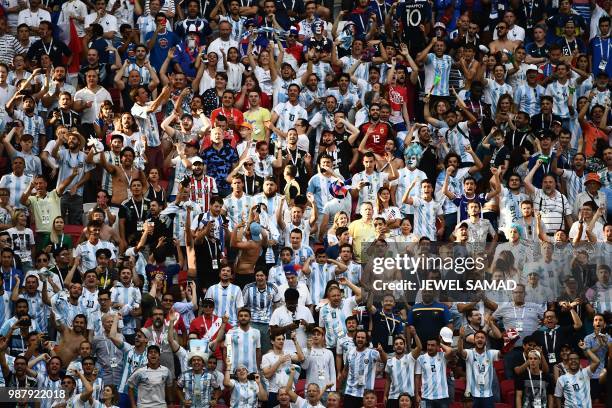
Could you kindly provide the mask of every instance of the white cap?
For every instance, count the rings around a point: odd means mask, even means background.
[[[450,328],[446,327],[443,327],[440,331],[439,335],[444,343],[451,343],[452,345],[453,339],[453,332]]]
[[[527,72],[531,70],[534,70],[541,74],[544,72],[540,69],[534,64],[530,64],[526,66],[525,72]]]

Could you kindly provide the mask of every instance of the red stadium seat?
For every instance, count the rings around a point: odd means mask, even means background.
[[[83,230],[83,226],[81,225],[72,225],[66,224],[64,228],[64,233],[70,235],[72,239],[74,247],[76,247]]]
[[[376,391],[380,391],[380,390],[384,391],[386,380],[383,378],[376,378],[375,381],[374,390]]]
[[[452,402],[450,406],[450,408],[464,408],[464,404],[461,402]]]
[[[495,408],[513,408],[513,405],[512,405],[505,403],[495,403]]]
[[[496,372],[498,379],[500,382],[504,380],[505,380],[505,373],[504,364],[503,360],[499,360],[494,362],[494,368]]]
[[[306,381],[305,379],[299,379],[296,385],[296,390],[295,390],[297,394],[303,397],[304,396]]]
[[[504,401],[504,402],[509,404],[512,406],[514,405],[515,401],[515,390],[511,391],[506,394],[506,398]]]
[[[514,387],[515,385],[513,380],[504,380],[500,382],[501,395],[501,399],[504,401],[508,401],[508,396],[510,392],[514,392]]]

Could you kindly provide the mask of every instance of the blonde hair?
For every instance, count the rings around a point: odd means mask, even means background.
[[[25,211],[24,211],[20,209],[17,209],[13,211],[11,220],[13,226],[16,226],[17,224],[18,219],[21,214],[25,215]]]

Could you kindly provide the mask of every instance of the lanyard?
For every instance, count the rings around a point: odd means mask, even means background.
[[[124,174],[126,179],[128,182],[128,192],[129,190],[129,185],[130,187],[133,176],[132,178],[132,173],[133,169],[131,167],[130,170],[130,174],[129,178],[128,175],[123,166],[121,166],[121,168]]]
[[[153,194],[153,198],[156,200],[158,200],[157,193],[155,190],[155,188],[149,182],[149,185],[151,189]],[[161,189],[160,194],[161,197],[160,197],[163,201],[164,195],[164,191],[165,190]]]
[[[137,206],[133,198],[131,200],[133,204],[135,213],[136,213],[137,219],[137,220],[142,221],[142,218],[144,210],[144,199],[141,201],[140,212],[138,211]]]
[[[527,135],[527,133],[524,134],[521,139],[519,143],[520,144],[516,144],[515,142],[516,130],[517,129],[513,130],[512,142],[512,146],[513,148],[520,147],[525,139]]]
[[[481,103],[479,101],[478,106],[478,108],[480,113],[479,118],[480,120],[483,116],[483,112]],[[475,111],[473,102],[470,98],[469,103],[470,101],[470,107],[472,112],[474,112]]]
[[[542,113],[541,115],[542,129],[550,129],[550,128],[552,124],[553,119],[553,115],[551,113],[551,117],[550,119],[547,127],[544,127],[544,114]]]
[[[217,258],[217,248],[213,243],[212,248],[209,241],[207,237],[206,240],[209,249],[209,253],[212,260],[218,259]],[[214,252],[213,250],[214,247]]]
[[[46,47],[44,42],[42,40],[41,43],[46,54],[50,56],[50,53],[52,49],[53,45],[53,39],[52,39],[49,45],[49,48]]]
[[[527,28],[530,28],[531,24],[530,22],[532,17],[534,6],[534,0],[531,0],[530,2],[529,13],[527,12],[527,8],[525,4],[523,4],[523,7],[526,18]]]
[[[521,321],[523,321],[525,313],[526,308],[523,304],[523,309],[521,317]],[[513,306],[514,318],[517,319],[516,308],[517,307]]]
[[[603,50],[603,41],[600,36],[599,42],[600,44],[600,50],[601,60],[604,61],[608,61],[610,49],[609,48],[609,38],[606,39],[606,55],[604,59]]]
[[[253,195],[255,194],[255,190],[256,178],[254,174],[252,177],[251,188],[251,192],[249,192],[247,181],[248,181],[248,177],[245,173],[244,177],[245,191],[245,193],[248,195]]]
[[[553,330],[550,332],[546,333],[544,337],[545,342],[545,346],[547,353],[554,353],[555,349],[556,341],[556,329],[551,329]],[[552,339],[553,338],[552,344],[552,348],[550,349],[549,350],[548,343],[548,334],[551,334],[552,331]]]
[[[396,325],[396,321],[393,317],[393,314],[391,314],[391,317],[387,317],[387,315],[383,312],[381,312],[381,315],[384,317],[385,321],[388,331],[389,335],[393,335]],[[390,319],[392,322],[392,327],[390,327],[389,322]]]
[[[376,4],[378,10],[378,14],[381,22],[384,22],[385,19],[384,16],[387,12],[387,4],[385,0],[383,0],[382,7],[382,11],[381,8],[381,3],[380,5],[377,1]]]
[[[69,121],[68,123],[71,127],[72,125],[72,111],[70,110],[68,111],[69,115]],[[62,123],[65,127],[66,126],[66,122],[64,120],[64,112],[60,110]]]
[[[106,339],[104,343],[105,343],[105,345],[109,359],[112,356],[111,349],[108,344],[109,342],[113,343],[110,340]],[[114,344],[113,345],[114,347]]]
[[[154,329],[151,330],[152,336],[154,341],[156,345],[161,347],[161,345],[163,341],[165,325],[165,321],[164,323],[164,327],[162,327],[162,330],[160,334],[159,334],[156,339],[156,333]]]
[[[539,376],[539,391],[538,395],[536,395],[535,390],[532,379],[531,371],[528,368],[528,374],[532,391],[532,395],[534,396],[534,399],[537,398],[541,399],[542,393],[542,374],[540,371]]]
[[[60,239],[58,242],[53,244],[54,249],[57,250],[60,248],[61,248],[63,241],[64,237],[64,233],[62,232]]]
[[[293,155],[293,154],[291,150],[287,146],[287,150],[289,157],[289,158],[292,164],[297,168],[297,162],[299,158],[299,154],[296,148],[296,155],[294,160]]]

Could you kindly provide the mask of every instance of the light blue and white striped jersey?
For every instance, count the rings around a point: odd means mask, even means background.
[[[141,85],[148,85],[151,81],[151,76],[148,69],[144,66],[140,66],[134,62],[133,62],[128,64],[124,74],[124,78],[128,78],[130,72],[136,70],[139,74],[141,79],[140,82]]]
[[[147,138],[147,146],[152,147],[156,147],[161,144],[159,130],[155,113],[157,112],[148,112],[149,107],[152,102],[149,102],[143,106],[136,103],[132,106],[131,112],[135,119],[141,132],[145,134]]]
[[[591,101],[590,105],[590,109],[596,105],[600,105],[605,107],[606,103],[607,102],[605,101],[610,99],[611,94],[610,90],[606,89],[604,91],[600,91],[596,88],[594,88],[593,91],[595,95]]]
[[[16,151],[13,157],[17,156],[23,158],[25,162],[25,168],[24,173],[33,177],[39,174],[42,174],[42,166],[41,161],[39,157],[31,153],[26,154],[22,152]]]
[[[178,193],[178,187],[183,179],[187,177],[191,178],[193,172],[184,165],[182,158],[178,156],[171,159],[171,166],[174,167],[174,180],[172,184],[172,189],[169,195],[176,196]],[[189,158],[186,159],[189,160]]]
[[[64,291],[61,291],[53,295],[51,299],[52,309],[54,313],[56,321],[58,321],[65,326],[72,327],[73,321],[77,314],[85,313],[81,306],[80,301],[75,305],[69,302],[67,290]]]
[[[391,399],[398,399],[400,394],[407,391],[413,398],[414,394],[414,374],[416,361],[412,355],[412,353],[407,353],[398,359],[397,356],[390,357],[387,361],[385,370],[387,377],[391,379],[391,383],[388,398]]]
[[[324,96],[327,90],[326,83],[325,79],[328,73],[333,73],[333,69],[332,69],[330,64],[326,62],[320,61],[312,65],[312,73],[316,75],[319,81],[318,80],[317,86],[320,96]],[[307,69],[307,64],[305,61],[300,67],[296,76],[296,78],[301,78]]]
[[[112,195],[112,175],[104,168],[102,172],[102,189],[108,192],[108,196]],[[108,163],[116,166],[120,166],[120,159],[119,155],[111,151],[106,151],[102,153],[105,154]],[[99,160],[99,155],[95,158]]]
[[[91,321],[90,314],[100,310],[100,306],[98,300],[98,292],[97,288],[94,292],[89,291],[87,288],[83,287],[81,296],[80,296],[78,301],[84,314],[88,317],[88,325],[92,323]]]
[[[486,350],[481,354],[477,353],[474,349],[467,349],[466,365],[467,386],[472,396],[480,398],[487,398],[493,396],[493,378],[496,373],[492,362],[499,360],[499,350]]]
[[[436,96],[449,96],[449,79],[451,67],[453,62],[451,57],[445,54],[440,58],[433,53],[429,53],[425,62],[424,68],[425,72],[425,91],[429,92],[431,88],[431,95]],[[439,77],[438,83],[436,85],[436,77]]]
[[[357,188],[360,182],[363,181],[371,184],[365,186],[359,191],[357,208],[364,202],[369,202],[374,205],[376,202],[376,198],[378,190],[389,182],[389,175],[385,172],[379,172],[375,170],[370,174],[367,174],[365,170],[354,175],[352,179],[352,188]]]
[[[600,362],[592,376],[593,379],[599,379],[603,372],[606,366],[606,361],[607,347],[598,347],[597,337],[595,333],[592,333],[584,337],[584,341],[587,348],[591,349],[598,348],[596,352],[594,350],[594,354],[596,354],[600,361]],[[608,345],[612,343],[612,338],[609,334],[603,333],[598,334],[603,339],[603,344]],[[608,294],[608,302],[610,302],[610,296],[612,293],[609,289]]]
[[[575,96],[569,92],[569,88],[575,86],[569,79],[565,84],[561,84],[557,81],[550,83],[546,88],[546,92],[545,94],[553,97],[553,114],[559,116],[563,119],[570,119],[570,114],[568,106],[568,102],[571,98],[573,107],[575,105]]]
[[[352,283],[358,285],[361,277],[362,271],[362,266],[359,264],[351,260],[347,266],[347,269],[344,273],[336,274],[335,279],[341,277],[345,277]],[[343,288],[344,298],[350,298],[353,294],[352,290],[348,286],[344,286]]]
[[[194,211],[199,216],[201,207],[191,201],[186,202],[182,202],[177,205],[175,202],[169,203],[167,207],[160,213],[160,217],[167,217],[172,220],[173,237],[179,240],[180,246],[185,246],[185,230],[186,216],[187,212],[186,207],[187,203],[191,204],[192,215]]]
[[[329,201],[334,198],[329,191],[329,183],[334,180],[329,177],[325,176],[320,173],[316,173],[309,181],[308,184],[307,191],[313,194],[315,198],[315,202],[319,213],[323,211],[325,203]]]
[[[281,298],[277,286],[268,282],[263,290],[258,288],[256,282],[248,283],[243,290],[243,298],[246,306],[251,312],[251,322],[268,324],[272,313],[273,305],[281,301]]]
[[[300,265],[303,265],[308,258],[314,256],[314,252],[311,247],[307,246],[302,246],[298,249],[293,249],[294,251],[293,259],[293,263]],[[286,278],[285,281],[286,283]]]
[[[411,185],[414,180],[418,179],[422,181],[427,179],[427,175],[421,170],[415,168],[411,170],[407,166],[398,170],[398,179],[392,181],[390,185],[396,187],[395,203],[401,210],[402,214],[414,214],[414,208],[406,204],[401,205],[404,194],[410,185]],[[410,197],[418,197],[420,194],[420,182],[417,182],[410,193]]]
[[[284,230],[282,235],[284,244],[286,245],[290,245],[290,237],[291,231],[295,229],[299,229],[302,233],[302,239],[301,243],[302,247],[307,247],[309,244],[309,239],[311,231],[310,220],[302,219],[299,225],[296,225],[291,222],[287,223]]]
[[[246,332],[239,327],[233,327],[227,334],[226,340],[231,338],[232,350],[232,354],[231,371],[233,372],[240,365],[244,365],[250,374],[258,371],[256,356],[256,350],[261,348],[260,331],[250,326]]]
[[[8,320],[8,318],[12,316],[12,312],[11,307],[12,303],[10,299],[11,295],[12,294],[5,290],[0,296],[0,322],[4,322],[4,321]]]
[[[240,198],[237,197],[232,194],[223,199],[223,208],[227,213],[229,220],[229,229],[234,230],[236,225],[237,225],[248,220],[248,213],[254,201],[254,197],[243,193]]]
[[[564,408],[592,408],[592,402],[590,396],[590,381],[592,374],[590,367],[581,368],[575,375],[567,372],[558,378],[554,394],[557,398],[564,398]]]
[[[24,111],[18,110],[14,110],[13,117],[17,120],[23,121],[23,134],[29,134],[33,136],[33,143],[32,150],[33,154],[38,155],[39,153],[39,145],[40,135],[44,136],[46,132],[43,118],[35,114],[31,116],[27,115]]]
[[[578,117],[579,112],[574,111],[574,115],[570,115],[570,119],[568,125],[568,129],[571,133],[571,139],[570,144],[571,150],[574,155],[578,152],[579,142],[582,138],[582,127],[579,122]]]
[[[274,285],[278,287],[279,286],[288,284],[283,267],[285,265],[279,265],[271,268],[268,274],[268,283],[274,284]]]
[[[500,206],[499,227],[502,228],[508,227],[513,223],[523,218],[523,216],[520,210],[520,203],[525,200],[529,199],[527,194],[520,192],[516,195],[506,187],[502,187],[502,191],[500,197]]]
[[[110,295],[111,303],[119,303],[124,305],[121,311],[123,318],[123,328],[122,333],[125,335],[130,335],[135,333],[136,325],[136,319],[129,313],[133,310],[139,307],[141,302],[141,294],[139,289],[133,286],[126,287],[119,282],[110,290]]]
[[[43,373],[39,372],[36,377],[38,389],[43,390],[55,390],[59,391],[61,388],[61,377],[56,380],[53,380]],[[41,402],[40,408],[51,408],[55,403],[60,401],[60,399],[48,398],[44,398]]]
[[[270,218],[270,220],[276,220],[276,210],[279,205],[281,205],[282,197],[279,193],[271,197],[267,197],[264,192],[256,194],[252,198],[251,205],[254,205],[262,203],[266,205],[266,212]],[[287,204],[284,204],[284,211],[288,210]]]
[[[433,241],[437,240],[436,220],[437,216],[445,214],[440,203],[433,199],[428,202],[420,197],[415,197],[413,200],[413,206],[415,210],[413,228],[414,226],[414,234],[420,238],[423,237],[427,237]]]
[[[98,376],[92,383],[93,390],[92,397],[94,400],[98,400],[101,398],[104,387],[104,383],[102,377]],[[76,381],[76,393],[81,394],[84,390],[84,385],[79,377]]]
[[[578,195],[585,190],[584,185],[584,181],[586,177],[586,172],[583,172],[582,176],[578,176],[574,170],[570,170],[564,169],[563,172],[562,177],[565,181],[566,185],[566,195],[570,203],[574,203]]]
[[[588,96],[588,95],[593,88],[593,79],[592,75],[589,75],[582,83],[578,83],[578,81],[576,81],[576,97],[577,99],[583,96]],[[576,78],[573,77],[572,79],[577,80],[578,78],[577,74],[576,73]]]
[[[317,88],[313,91],[306,87],[304,87],[300,93],[299,99],[300,105],[306,109],[307,108],[312,105],[315,99],[324,97],[326,90]],[[311,111],[308,116],[309,122],[319,110],[315,106]]]
[[[458,212],[458,207],[441,192],[445,176],[445,172],[441,172],[436,180],[435,195],[436,200],[443,204],[443,209],[445,214],[450,214]],[[463,193],[463,181],[466,177],[470,176],[468,167],[459,168],[454,176],[449,177],[448,190],[454,193],[459,198]]]
[[[451,128],[445,127],[439,130],[440,134],[444,136],[450,147],[450,149],[460,156],[463,164],[475,162],[471,155],[467,152],[466,147],[471,144],[468,137],[470,134],[469,125],[467,121],[460,122],[455,126]]]
[[[371,348],[367,348],[359,352],[356,347],[348,351],[346,358],[346,363],[348,367],[348,373],[345,394],[357,397],[363,397],[364,390],[370,390],[374,389],[376,373],[376,368],[377,364],[380,359],[380,355],[378,351]]]
[[[296,105],[292,105],[290,101],[286,101],[288,102],[280,103],[275,106],[273,110],[279,117],[278,121],[276,125],[281,131],[286,132],[290,129],[294,127],[297,120],[301,118],[306,119],[308,118],[308,114],[306,110],[298,102]]]
[[[56,188],[60,185],[62,181],[68,178],[72,173],[72,168],[79,168],[77,176],[73,178],[72,182],[66,187],[65,191],[68,191],[82,179],[87,171],[93,169],[93,166],[85,163],[86,155],[84,152],[80,151],[77,153],[71,153],[69,149],[59,148],[57,163],[59,167],[58,176],[58,180]],[[77,194],[81,196],[83,195],[83,185],[77,190]]]
[[[24,174],[18,177],[13,173],[3,175],[0,179],[0,188],[5,188],[9,190],[9,203],[13,208],[20,209],[27,209],[27,207],[20,203],[20,199],[22,195],[28,187],[32,180],[32,176]]]
[[[505,82],[501,84],[494,80],[487,77],[485,85],[484,94],[485,102],[490,104],[491,113],[493,117],[496,112],[497,104],[501,96],[505,94],[513,95],[513,90],[511,86]]]
[[[351,316],[353,314],[353,310],[358,306],[355,297],[353,296],[347,299],[342,299],[338,308],[333,308],[329,302],[320,309],[318,326],[326,329],[325,337],[327,348],[335,347],[337,339],[343,337],[347,332],[345,321],[347,317]]]
[[[41,293],[40,291],[36,291],[33,296],[31,296],[25,292],[20,294],[18,298],[27,300],[29,309],[28,310],[28,314],[35,319],[42,332],[47,332],[48,323],[49,315],[48,306],[43,302]]]
[[[515,90],[513,100],[518,109],[527,113],[532,116],[540,112],[540,98],[545,92],[545,88],[540,85],[536,85],[536,87],[532,87],[525,83],[519,86]]]
[[[227,313],[229,317],[229,323],[233,326],[237,324],[237,312],[244,304],[242,293],[239,287],[231,283],[224,287],[220,282],[207,289],[205,297],[213,299],[215,304],[214,314],[217,316],[223,316]]]
[[[211,372],[207,371],[197,374],[190,369],[182,373],[177,380],[177,386],[182,389],[186,400],[190,400],[193,408],[209,408],[213,390],[219,388],[215,377]]]
[[[83,242],[76,247],[74,257],[79,256],[81,259],[81,266],[83,270],[87,271],[87,270],[96,268],[97,264],[95,253],[100,249],[107,248],[111,253],[111,260],[116,260],[117,248],[115,245],[108,241],[99,240],[95,245],[88,240]]]
[[[336,265],[326,263],[321,265],[316,262],[312,262],[309,264],[310,270],[310,274],[308,277],[308,283],[312,304],[317,305],[319,301],[325,297],[325,291],[327,283],[331,280],[335,278],[335,273]]]
[[[123,342],[122,346],[119,348],[123,355],[123,370],[121,380],[118,389],[118,393],[127,393],[127,380],[138,368],[146,366],[147,362],[148,362],[146,349],[140,354],[137,353],[134,346],[127,343],[128,342]]]
[[[423,399],[434,400],[449,398],[446,369],[447,365],[446,358],[443,352],[438,352],[435,356],[431,356],[428,354],[424,354],[418,357],[416,363],[415,374],[422,374],[421,389],[421,394]]]
[[[256,382],[252,380],[247,380],[244,384],[233,379],[231,381],[232,390],[230,400],[230,408],[254,408],[258,406],[258,386]]]

